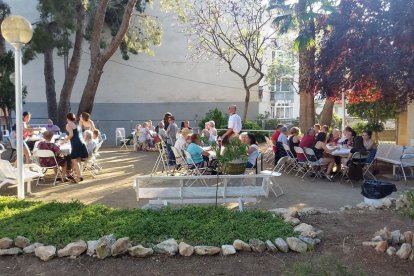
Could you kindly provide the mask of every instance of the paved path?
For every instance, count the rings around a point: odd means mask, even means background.
[[[137,203],[134,190],[132,188],[133,176],[149,174],[158,154],[154,152],[144,152],[120,151],[116,148],[102,148],[101,163],[105,170],[93,180],[88,174],[82,183],[77,184],[65,183],[60,183],[56,186],[44,185],[33,188],[33,195],[29,199],[50,201],[55,200],[62,201],[79,200],[86,203],[100,203],[112,207],[124,207],[129,208],[140,207],[148,202],[143,200]],[[357,204],[363,200],[359,187],[352,188],[350,184],[335,182],[331,183],[323,179],[312,181],[309,177],[304,180],[290,175],[283,175],[277,179],[286,194],[276,199],[272,194],[267,199],[258,197],[258,202],[247,206],[269,209],[281,207],[304,207],[308,206],[323,207],[330,209],[337,209],[348,204]],[[414,180],[409,180],[406,185],[403,180],[396,182],[399,192],[414,186]],[[0,191],[0,195],[16,195],[16,187],[3,187]]]

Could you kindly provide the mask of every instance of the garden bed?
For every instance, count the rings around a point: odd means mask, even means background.
[[[223,207],[196,207],[192,206],[181,208],[164,208],[158,211],[154,210],[128,209],[109,208],[98,204],[85,205],[77,201],[67,203],[53,202],[49,203],[20,200],[13,197],[0,197],[0,237],[9,237],[13,238],[19,235],[25,236],[31,240],[60,247],[76,240],[92,240],[111,233],[118,237],[129,237],[132,242],[150,245],[172,237],[179,241],[183,241],[192,244],[198,244],[218,246],[224,244],[232,244],[235,239],[248,240],[254,238],[265,240],[293,236],[293,227],[278,217],[274,218],[271,213],[259,210],[249,210],[242,212],[230,210]]]

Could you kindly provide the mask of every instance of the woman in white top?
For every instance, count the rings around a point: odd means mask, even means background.
[[[260,153],[258,147],[254,134],[250,133],[248,133],[246,139],[246,141],[249,147],[247,152],[248,154],[248,160],[246,164],[246,168],[255,168],[256,166],[256,160]]]
[[[174,145],[174,147],[182,151],[184,151],[187,147],[187,143],[186,141],[189,134],[191,133],[189,129],[187,128],[183,128],[179,134],[176,141]]]
[[[207,124],[208,131],[210,135],[209,136],[209,140],[210,142],[217,141],[217,131],[215,127],[215,122],[213,121],[209,121]]]

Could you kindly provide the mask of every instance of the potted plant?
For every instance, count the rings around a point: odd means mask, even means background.
[[[223,152],[220,147],[216,147],[216,152],[219,169],[222,173],[229,174],[242,174],[245,172],[245,168],[248,155],[247,154],[247,145],[244,144],[237,138],[234,139],[230,139],[229,144],[226,145]]]

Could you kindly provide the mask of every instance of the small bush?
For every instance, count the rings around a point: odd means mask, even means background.
[[[407,199],[409,203],[408,207],[407,207],[402,210],[402,214],[408,217],[412,220],[414,220],[414,191],[408,191],[406,194]]]
[[[213,121],[215,122],[215,126],[217,129],[226,128],[227,128],[228,115],[227,114],[223,114],[218,108],[215,108],[206,113],[205,117],[200,121],[198,126],[199,126],[200,129],[204,129],[205,125],[205,123],[209,121]]]
[[[54,202],[49,203],[20,200],[13,197],[0,197],[0,237],[8,237],[13,238],[19,235],[27,236],[30,240],[61,247],[76,240],[92,240],[111,233],[118,237],[129,237],[133,242],[148,245],[173,237],[179,241],[183,241],[196,245],[216,245],[231,244],[236,239],[247,240],[253,238],[258,238],[264,240],[290,236],[294,235],[292,226],[286,223],[280,218],[273,218],[270,212],[259,210],[249,210],[242,212],[230,210],[223,207],[199,207],[189,206],[181,208],[166,208],[159,211],[151,210],[110,208],[97,204],[86,205],[76,201],[68,203]]]
[[[267,133],[268,132],[259,131],[255,132],[250,130],[262,130],[262,128],[260,126],[253,122],[246,120],[243,124],[242,129],[245,130],[249,130],[249,132],[253,133],[255,136],[257,140],[257,142],[263,142],[265,141],[265,137]]]

